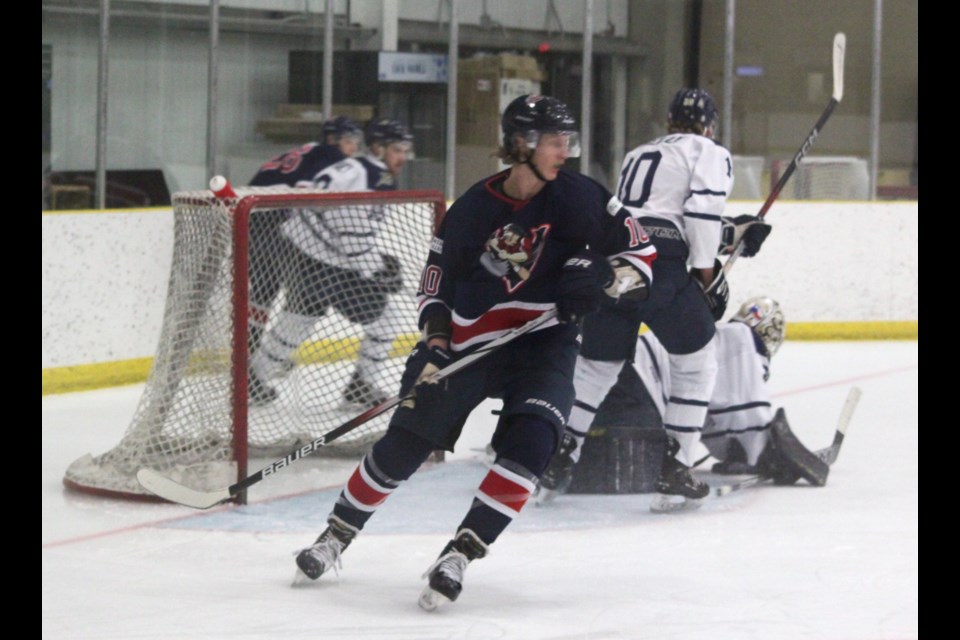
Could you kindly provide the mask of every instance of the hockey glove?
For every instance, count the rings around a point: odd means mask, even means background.
[[[614,279],[611,266],[604,256],[594,251],[584,250],[579,252],[565,262],[557,286],[557,305],[559,318],[563,323],[577,322],[586,315],[598,309],[605,289]]]
[[[714,265],[714,278],[710,284],[704,288],[700,280],[694,276],[694,278],[703,290],[708,306],[714,319],[717,321],[721,320],[726,310],[730,298],[729,287],[719,260],[715,260]]]
[[[613,274],[613,281],[603,289],[608,296],[615,299],[636,300],[645,300],[649,294],[649,283],[647,277],[623,258],[616,257],[609,260]]]
[[[405,396],[412,393],[413,397],[403,401],[402,406],[413,409],[417,402],[427,404],[436,402],[446,392],[446,381],[437,382],[428,380],[432,375],[452,363],[452,357],[447,350],[439,346],[427,347],[425,343],[421,341],[414,348],[407,360],[405,369],[401,382],[400,395]]]
[[[732,254],[737,244],[742,241],[744,246],[741,257],[752,257],[756,255],[772,229],[770,225],[763,222],[761,218],[754,215],[744,214],[733,218],[727,217],[722,217],[721,242],[718,252],[722,255]]]
[[[372,279],[383,293],[397,293],[401,291],[403,285],[402,272],[402,267],[398,258],[390,254],[381,254],[382,263],[382,267],[373,273]]]

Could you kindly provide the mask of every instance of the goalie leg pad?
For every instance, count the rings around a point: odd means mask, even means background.
[[[786,477],[797,476],[806,480],[813,486],[825,486],[830,468],[826,463],[803,445],[792,431],[786,418],[784,409],[778,409],[770,426],[772,448],[775,455],[775,464],[786,472]],[[775,481],[779,482],[776,476]]]

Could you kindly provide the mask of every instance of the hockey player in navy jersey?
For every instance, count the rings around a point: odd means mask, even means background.
[[[316,322],[331,307],[364,329],[357,365],[343,392],[343,399],[347,404],[365,408],[383,401],[388,396],[370,382],[389,355],[398,322],[389,297],[401,289],[401,266],[396,257],[377,251],[377,237],[389,212],[383,206],[351,206],[334,209],[298,209],[282,224],[281,233],[294,250],[287,305],[251,359],[250,398],[254,404],[266,404],[277,398],[277,392],[267,381],[283,372],[298,346],[309,337]],[[405,126],[395,120],[375,119],[368,124],[364,133],[368,154],[361,157],[343,159],[312,176],[311,186],[334,192],[388,191],[397,189],[396,181],[411,150],[413,138]]]
[[[725,203],[733,183],[733,166],[729,151],[713,139],[719,115],[710,94],[698,89],[680,89],[671,102],[668,113],[668,134],[631,150],[623,160],[616,195],[648,233],[658,252],[650,298],[634,305],[606,305],[584,320],[582,345],[575,376],[576,398],[564,440],[584,437],[599,406],[615,382],[623,364],[632,359],[641,322],[647,324],[670,355],[672,377],[663,419],[669,442],[656,488],[664,499],[698,499],[706,496],[710,488],[689,473],[716,377],[715,321],[722,317],[730,294],[717,255],[723,237]],[[749,216],[730,221],[730,243],[744,237],[746,244],[745,258],[755,254],[770,228]],[[543,478],[543,487],[553,489],[553,477]],[[566,441],[560,450],[569,450],[570,443]]]
[[[783,410],[774,411],[767,386],[772,356],[778,351],[785,337],[785,320],[780,305],[771,297],[759,296],[745,301],[728,323],[717,323],[714,350],[718,372],[702,429],[702,443],[713,457],[720,461],[712,467],[715,473],[758,474],[772,478],[779,484],[792,484],[801,478],[816,486],[824,485],[829,471],[828,465],[800,444],[790,430]],[[665,415],[673,373],[670,355],[654,334],[648,332],[637,338],[635,354],[631,364],[661,418]],[[568,433],[567,448],[553,458],[544,476],[553,488],[539,487],[536,497],[539,502],[548,502],[568,488],[581,454],[584,437]],[[651,505],[654,511],[677,509],[671,504],[658,503],[658,496]],[[682,506],[696,506],[697,501],[685,498]],[[641,394],[635,399],[637,403],[644,401]]]
[[[395,411],[386,434],[373,447],[347,482],[328,519],[329,526],[312,546],[300,551],[296,562],[303,575],[316,580],[333,565],[376,510],[414,472],[435,448],[452,450],[469,413],[486,397],[502,399],[504,405],[491,443],[497,456],[454,535],[424,575],[428,582],[418,602],[427,611],[459,597],[467,563],[482,557],[523,507],[556,448],[573,401],[573,373],[577,350],[578,320],[596,309],[603,297],[643,297],[648,290],[655,252],[639,225],[606,189],[586,176],[562,169],[567,158],[580,154],[576,124],[568,107],[552,97],[529,95],[514,100],[503,113],[501,158],[511,167],[474,185],[451,206],[431,247],[418,292],[422,340],[408,358],[400,393],[416,392]],[[438,383],[423,382],[431,373],[488,342],[554,308],[559,318],[506,344],[473,365]]]
[[[250,222],[250,248],[249,277],[250,281],[249,341],[251,354],[258,348],[272,307],[283,283],[283,272],[292,251],[289,244],[279,233],[280,226],[290,215],[290,210],[276,210],[254,214]],[[362,135],[360,126],[344,115],[325,121],[322,128],[323,142],[311,142],[290,150],[272,159],[263,165],[250,182],[250,186],[259,187],[281,186],[296,187],[312,187],[314,177],[325,168],[356,154]]]

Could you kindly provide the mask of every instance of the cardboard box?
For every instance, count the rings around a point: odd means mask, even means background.
[[[260,119],[257,123],[256,130],[270,140],[276,142],[293,143],[319,140],[322,135],[322,127],[323,121],[322,104],[280,104],[277,108],[277,117]],[[374,116],[375,108],[371,105],[333,105],[334,116],[344,115],[354,120],[362,127]]]
[[[470,187],[477,182],[501,170],[505,167],[494,154],[496,149],[487,145],[477,146],[479,145],[457,144],[456,149],[456,159],[454,187],[455,191],[455,197],[458,197]]]
[[[277,106],[277,118],[286,119],[290,118],[308,120],[322,120],[323,104],[291,104],[285,103]],[[371,105],[333,105],[333,116],[346,116],[363,125],[374,117],[375,107]]]
[[[536,59],[530,56],[511,54],[500,54],[491,56],[478,56],[473,58],[461,59],[458,66],[458,73],[471,74],[495,74],[505,78],[525,78],[540,81],[544,80],[544,75],[540,68]]]
[[[530,79],[503,78],[498,75],[478,74],[461,74],[458,79],[457,144],[484,146],[493,151],[499,146],[501,136],[500,117],[507,105],[516,98],[525,94],[540,93],[540,82]]]
[[[500,144],[500,117],[507,105],[517,96],[540,92],[540,82],[544,77],[536,59],[530,56],[511,54],[499,54],[459,60],[458,74],[457,144],[481,147],[494,151]]]

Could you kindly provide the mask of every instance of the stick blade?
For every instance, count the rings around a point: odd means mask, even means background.
[[[844,88],[844,66],[846,42],[846,38],[844,32],[839,32],[834,36],[833,47],[833,82],[834,86],[832,98],[838,103],[842,100]]]
[[[231,495],[227,489],[211,492],[205,492],[194,490],[167,477],[150,468],[141,468],[137,473],[138,482],[147,490],[163,499],[197,509],[208,509],[230,499]]]
[[[844,440],[845,434],[861,396],[862,392],[858,386],[852,386],[849,392],[841,412],[836,431],[833,443],[828,449],[825,461],[830,465],[835,463]]]

